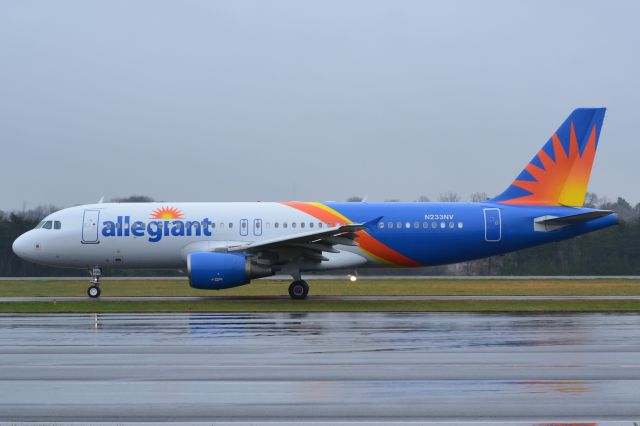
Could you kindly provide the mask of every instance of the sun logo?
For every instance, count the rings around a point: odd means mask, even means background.
[[[571,122],[568,153],[558,136],[555,132],[552,137],[553,152],[555,159],[551,158],[543,149],[536,155],[543,168],[532,163],[528,164],[525,169],[535,180],[515,180],[512,184],[527,191],[531,194],[513,199],[504,201],[505,204],[552,205],[582,206],[596,152],[596,125],[592,127],[581,154],[573,122]]]
[[[163,208],[158,208],[153,211],[150,217],[152,219],[180,219],[183,217],[183,213],[178,209],[174,207],[161,207]]]

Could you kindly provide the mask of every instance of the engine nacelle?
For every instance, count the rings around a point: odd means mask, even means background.
[[[252,264],[249,258],[242,254],[215,252],[196,252],[188,255],[187,260],[187,264],[190,286],[194,288],[203,289],[212,289],[216,290],[234,287],[244,285],[249,283],[251,279],[273,275],[273,270],[269,267]]]

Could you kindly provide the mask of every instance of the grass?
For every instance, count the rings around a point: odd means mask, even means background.
[[[313,295],[485,295],[492,296],[525,295],[548,296],[565,295],[569,296],[640,295],[640,280],[622,279],[548,280],[508,279],[492,280],[439,279],[393,280],[368,280],[362,279],[355,283],[344,280],[326,280],[310,281],[311,288],[310,299],[303,301],[293,301],[286,299],[260,300],[228,300],[222,299],[190,301],[130,301],[88,300],[73,302],[12,302],[0,303],[0,313],[28,313],[161,312],[362,312],[366,311],[389,312],[640,312],[640,300],[575,300],[565,301],[543,300],[479,300],[425,301],[411,300],[389,301],[313,300]],[[103,296],[286,296],[289,283],[285,281],[259,280],[249,285],[217,292],[191,289],[186,280],[146,280],[130,281],[113,279],[102,281]],[[84,296],[88,284],[84,281],[67,281],[61,280],[35,281],[0,281],[0,297],[65,296]]]
[[[455,279],[359,280],[355,283],[344,280],[309,280],[311,287],[310,295],[329,295],[333,296],[356,295],[482,295],[492,296],[505,295],[593,296],[612,295],[632,296],[640,295],[640,280],[629,279],[541,280],[513,279],[481,280]],[[113,280],[103,280],[102,288],[103,296],[286,296],[289,282],[276,280],[257,280],[248,285],[220,291],[197,290],[190,288],[186,280]],[[58,296],[82,296],[86,295],[87,281],[48,280],[44,281],[0,281],[0,297]]]

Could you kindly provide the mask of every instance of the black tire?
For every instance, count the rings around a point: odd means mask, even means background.
[[[97,298],[100,296],[101,292],[100,288],[97,286],[90,286],[87,291],[88,296],[91,298]]]
[[[292,282],[289,288],[289,294],[292,299],[297,300],[301,300],[306,298],[308,294],[309,290],[309,285],[305,281],[301,280]]]

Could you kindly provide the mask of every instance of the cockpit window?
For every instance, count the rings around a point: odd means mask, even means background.
[[[61,222],[59,221],[54,221],[54,229],[56,230],[60,230],[61,228]]]
[[[52,229],[52,221],[47,221],[43,224],[42,228],[47,229]]]

